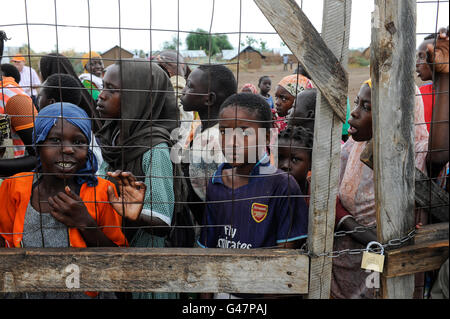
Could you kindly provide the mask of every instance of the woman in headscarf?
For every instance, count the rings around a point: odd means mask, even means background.
[[[96,102],[99,94],[103,87],[102,79],[104,70],[104,66],[103,61],[100,55],[94,51],[86,53],[82,56],[81,62],[83,66],[84,73],[83,73],[78,77],[84,86],[92,96],[92,97]]]
[[[106,69],[104,80],[104,88],[99,96],[98,109],[101,116],[106,119],[105,124],[98,134],[102,148],[104,163],[100,169],[99,174],[103,174],[107,171],[123,170],[132,172],[138,179],[144,181],[147,186],[143,210],[139,216],[124,216],[125,233],[132,247],[164,247],[166,233],[160,229],[167,229],[171,224],[176,202],[182,201],[181,195],[187,195],[180,186],[183,181],[179,165],[173,165],[170,156],[170,148],[172,144],[170,133],[177,127],[178,109],[173,88],[167,75],[157,64],[143,59],[119,61]],[[140,293],[132,295],[135,298],[175,298],[175,294]]]
[[[338,204],[336,214],[338,216],[338,207],[344,213],[337,222],[336,229],[348,231],[357,226],[371,227],[376,226],[376,219],[373,171],[361,161],[360,157],[367,144],[372,138],[371,92],[372,84],[369,79],[362,85],[355,102],[355,107],[348,122],[350,126],[348,131],[351,136],[342,147],[341,154],[341,169],[340,184],[338,192]],[[331,297],[339,299],[368,298],[375,298],[375,289],[367,287],[366,280],[370,273],[361,268],[361,262],[362,254],[343,254],[337,258],[333,258],[333,263],[331,289]],[[415,125],[415,166],[422,171],[426,172],[425,166],[428,143],[428,131],[424,122],[423,103],[416,86],[415,113],[415,123],[422,123]],[[338,251],[349,249],[365,249],[370,240],[376,240],[376,230],[371,229],[361,234],[357,233],[350,235],[335,238],[333,250]],[[422,216],[418,215],[416,221],[426,223]]]

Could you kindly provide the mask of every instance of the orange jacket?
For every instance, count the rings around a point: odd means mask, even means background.
[[[0,234],[5,240],[6,247],[21,247],[21,243],[23,236],[24,221],[26,210],[30,200],[32,191],[32,184],[35,173],[29,172],[17,174],[4,180],[0,187],[0,202],[2,206],[2,210],[0,214]],[[89,187],[86,183],[81,186],[80,195],[84,202],[90,215],[92,216],[103,233],[118,246],[128,246],[127,240],[121,230],[122,220],[121,216],[116,212],[108,202],[107,187],[111,184],[115,190],[114,184],[102,178],[98,178],[98,185],[94,187]],[[74,228],[69,228],[69,239],[71,247],[86,247],[86,244],[78,229]]]

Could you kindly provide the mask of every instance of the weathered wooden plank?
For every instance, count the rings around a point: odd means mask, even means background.
[[[415,55],[416,4],[415,0],[375,0],[375,9],[372,16],[371,71],[373,87],[372,92],[372,106],[374,158],[374,173],[377,220],[377,232],[378,240],[384,243],[395,238],[403,238],[414,226],[414,113],[415,85],[414,81]],[[414,287],[414,276],[409,275],[401,277],[387,278],[383,277],[381,290],[383,298],[412,298]]]
[[[415,168],[415,201],[418,206],[428,212],[437,220],[441,222],[449,222],[449,194],[440,187],[417,168]],[[360,160],[373,170],[373,140],[369,141],[366,146],[366,147],[362,153],[361,152]]]
[[[330,49],[320,35],[294,0],[253,0],[292,52],[304,67],[309,74],[327,102],[337,115],[342,122],[345,122],[346,116],[347,95],[348,87],[348,77],[346,72],[343,67],[343,62],[346,62],[340,55]],[[345,16],[341,15],[340,19],[344,22],[350,23],[349,17],[345,22]],[[337,1],[351,6],[350,1],[341,1]]]
[[[448,239],[444,240],[431,242],[426,242],[393,250],[386,253],[384,270],[382,275],[387,278],[409,275],[417,273],[439,269],[448,257],[449,242]]]
[[[449,238],[449,223],[439,223],[435,224],[424,225],[416,231],[416,235],[414,237],[414,244],[418,244],[435,241],[448,240]]]
[[[328,102],[321,93],[317,95],[314,140],[312,160],[311,197],[309,211],[308,246],[309,251],[316,255],[333,250],[336,198],[339,180],[341,138],[342,130],[342,124],[330,107]],[[333,53],[341,59],[341,65],[345,65],[347,60],[351,7],[351,1],[325,0],[324,7],[322,29],[322,37]],[[310,278],[308,299],[325,299],[330,297],[332,263],[332,259],[327,257],[311,258],[310,267]]]
[[[136,248],[121,248],[49,249],[0,249],[0,292],[67,291],[137,291],[172,292],[208,292],[273,293],[282,294],[286,293],[303,294],[308,293],[309,258],[295,250],[265,249],[240,250],[236,249],[208,249],[194,248],[190,249]],[[66,280],[73,283],[77,268],[79,272],[79,287],[67,288]]]

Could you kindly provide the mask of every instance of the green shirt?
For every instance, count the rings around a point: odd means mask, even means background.
[[[160,143],[148,151],[143,156],[142,169],[145,175],[145,183],[147,187],[144,202],[143,209],[140,213],[157,217],[170,226],[173,214],[175,198],[173,188],[173,168],[171,160],[169,147],[167,143]],[[131,241],[129,246],[138,247],[164,247],[164,238],[153,236],[147,232],[139,229]],[[110,171],[108,164],[104,161],[98,171],[99,176],[106,175],[106,172]]]

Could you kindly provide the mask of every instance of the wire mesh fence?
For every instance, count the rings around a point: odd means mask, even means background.
[[[316,103],[324,93],[307,71],[311,66],[301,64],[251,1],[203,1],[194,7],[187,1],[74,1],[70,3],[55,0],[38,2],[25,0],[13,10],[18,13],[0,24],[4,42],[3,58],[11,64],[2,64],[1,119],[2,146],[0,199],[5,208],[0,223],[0,243],[6,247],[138,247],[293,248],[310,258],[331,257],[336,270],[346,262],[359,263],[369,241],[377,241],[374,186],[371,162],[360,160],[372,137],[371,88],[367,50],[349,50],[347,67],[345,36],[339,61],[349,76],[346,122],[338,142],[342,146],[334,235],[335,245],[320,253],[310,250],[308,222],[312,215],[308,209],[314,190],[311,185],[312,163],[317,160],[313,151],[320,127],[316,127]],[[441,211],[448,208],[448,29],[448,1],[417,1],[417,86],[415,112],[416,191],[426,189],[427,194],[416,195],[416,225],[449,221]],[[322,22],[314,13],[318,2],[296,1],[319,31]],[[412,243],[416,230],[410,230],[403,236],[382,244],[386,250]],[[20,48],[9,45],[19,37],[24,43]],[[366,292],[372,298],[377,289]],[[332,297],[340,296],[332,287]]]

